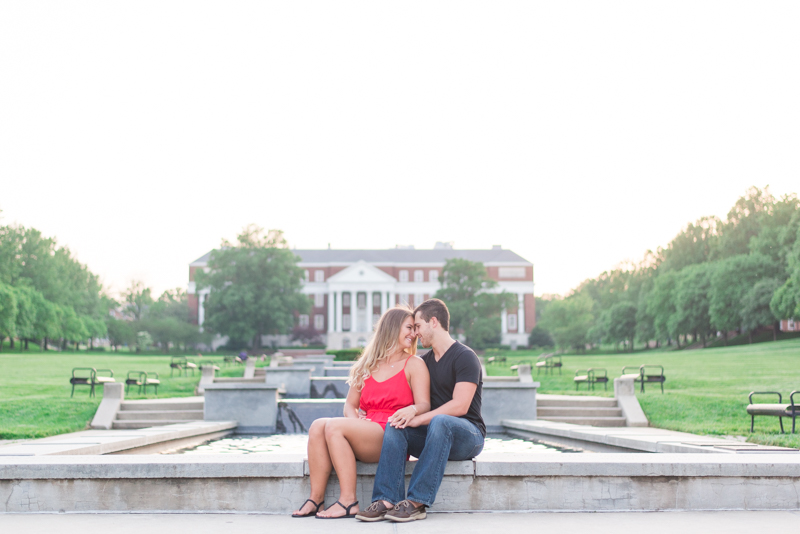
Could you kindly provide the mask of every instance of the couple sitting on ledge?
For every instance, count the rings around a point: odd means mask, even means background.
[[[311,496],[292,516],[323,519],[356,518],[363,521],[389,520],[404,522],[426,518],[425,509],[433,504],[448,460],[468,460],[478,455],[483,448],[486,429],[481,416],[481,368],[476,353],[449,335],[449,311],[441,300],[429,299],[413,310],[408,307],[394,307],[381,316],[374,336],[350,371],[349,389],[344,408],[344,417],[317,419],[309,429],[308,458],[310,472]],[[378,464],[370,506],[362,510],[356,498],[356,460]],[[326,486],[333,467],[336,471],[340,486],[339,500],[323,510]],[[410,454],[418,459],[405,495],[405,463]],[[432,349],[421,357],[415,356],[418,337],[423,347]]]

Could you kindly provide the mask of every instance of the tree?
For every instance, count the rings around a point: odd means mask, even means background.
[[[198,288],[210,288],[209,298],[205,306],[204,330],[227,336],[232,340],[249,341],[255,351],[260,349],[263,335],[288,333],[294,325],[295,313],[306,313],[310,304],[308,298],[301,293],[303,270],[296,265],[299,260],[288,248],[281,232],[273,230],[266,233],[256,226],[250,225],[238,236],[235,244],[224,239],[220,248],[212,252],[208,264],[209,272],[199,271],[195,274]]]
[[[501,322],[500,316],[503,309],[517,306],[516,296],[506,292],[495,293],[491,291],[497,287],[498,283],[489,277],[483,264],[459,258],[454,258],[446,261],[439,280],[443,286],[434,295],[446,303],[450,313],[450,332],[464,335],[466,344],[475,348],[480,348],[499,341]]]
[[[606,341],[617,344],[627,341],[630,341],[630,350],[633,351],[633,346],[636,330],[636,318],[637,308],[633,303],[627,302],[618,302],[609,309],[604,312],[602,320],[604,327]]]
[[[533,328],[529,336],[528,345],[535,348],[552,347],[556,344],[555,343],[548,331],[538,325]]]
[[[113,318],[108,318],[106,325],[110,344],[117,350],[119,346],[124,345],[133,346],[136,342],[136,332],[132,321],[121,320]]]
[[[588,341],[588,333],[594,322],[594,317],[592,313],[593,303],[592,299],[584,294],[577,294],[562,300],[554,300],[549,304],[542,317],[541,326],[550,332],[558,347],[563,349],[570,348],[583,349]]]
[[[0,351],[2,348],[2,344],[5,337],[13,338],[16,334],[16,328],[17,306],[15,293],[12,288],[4,284],[0,283]]]
[[[781,286],[780,281],[774,278],[767,278],[757,282],[744,296],[741,301],[740,315],[742,322],[742,326],[748,333],[750,343],[752,343],[752,331],[762,326],[773,325],[773,340],[777,340],[777,333],[779,326],[776,322],[776,318],[770,308],[771,301],[775,293]]]
[[[739,328],[742,320],[740,312],[742,308],[742,299],[760,279],[773,278],[779,275],[781,271],[781,267],[768,257],[758,254],[732,256],[719,262],[710,279],[710,300],[709,313],[712,326],[725,334],[725,340],[727,344],[727,332]]]
[[[669,327],[669,321],[671,316],[675,313],[674,292],[677,279],[677,275],[673,270],[658,274],[653,283],[653,288],[647,295],[646,313],[653,317],[653,324],[656,334],[660,339],[666,340],[672,338],[672,333]]]
[[[137,280],[133,280],[122,295],[125,306],[125,311],[131,315],[135,321],[141,321],[149,307],[153,304],[152,290],[144,285],[142,281]]]
[[[674,298],[675,310],[670,323],[676,333],[689,334],[687,333],[699,334],[705,347],[707,337],[711,330],[709,306],[710,279],[714,269],[715,263],[704,263],[689,266],[678,272],[676,281]]]

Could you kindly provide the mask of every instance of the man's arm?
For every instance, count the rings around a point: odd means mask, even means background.
[[[405,426],[412,427],[417,427],[423,425],[428,425],[433,417],[437,415],[449,415],[457,417],[463,416],[468,412],[477,388],[477,384],[470,382],[457,382],[453,392],[453,399],[434,410],[416,416]]]

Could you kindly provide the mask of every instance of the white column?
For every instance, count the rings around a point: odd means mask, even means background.
[[[387,293],[387,310],[392,308],[393,307],[394,307],[395,294],[392,290]]]
[[[342,325],[342,292],[338,290],[335,294],[336,301],[335,304],[336,326],[335,324],[336,332],[343,332]]]
[[[518,314],[518,333],[525,333],[525,303],[524,299],[525,295],[523,294],[519,294],[518,297],[519,306],[517,316]]]
[[[380,297],[381,307],[381,317],[388,309],[388,293],[381,291],[380,293],[381,299]]]
[[[501,332],[502,334],[506,334],[508,333],[507,320],[507,310],[503,309],[501,313]]]
[[[327,294],[328,303],[327,310],[327,321],[328,323],[327,332],[331,333],[334,332],[335,315],[334,300],[334,294],[332,291],[328,291]]]

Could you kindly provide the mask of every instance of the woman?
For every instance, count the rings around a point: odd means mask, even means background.
[[[316,517],[322,519],[351,518],[359,511],[356,495],[356,460],[373,463],[379,460],[385,427],[390,417],[395,424],[403,425],[417,414],[427,412],[430,408],[429,374],[425,363],[415,355],[417,341],[414,329],[413,311],[407,307],[396,307],[386,312],[378,322],[374,336],[350,371],[348,382],[350,388],[345,402],[344,417],[316,419],[309,428],[308,454],[311,488],[310,498],[291,515],[295,517]],[[321,510],[327,483],[333,466],[336,471],[340,486],[339,499],[327,509]]]

